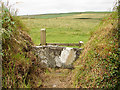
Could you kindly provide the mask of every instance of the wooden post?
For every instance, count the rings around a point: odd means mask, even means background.
[[[41,29],[41,45],[46,45],[46,29]]]

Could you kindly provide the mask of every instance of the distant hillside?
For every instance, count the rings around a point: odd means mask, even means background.
[[[28,18],[31,19],[44,19],[55,18],[59,17],[70,16],[78,14],[89,13],[112,13],[110,12],[73,12],[69,13],[60,13],[48,14],[44,14],[38,15],[40,14],[36,15],[26,15],[20,16],[24,19]]]

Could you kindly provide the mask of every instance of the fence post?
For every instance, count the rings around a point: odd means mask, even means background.
[[[41,29],[41,45],[46,45],[46,29]]]

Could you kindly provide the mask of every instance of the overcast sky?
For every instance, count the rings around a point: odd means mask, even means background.
[[[91,11],[111,11],[114,5],[115,1],[116,0],[10,0],[8,1],[12,4],[13,3],[20,2],[15,5],[14,4],[14,8],[17,8],[18,10],[18,15],[23,15],[38,14],[54,13],[59,13],[72,12],[76,12]]]

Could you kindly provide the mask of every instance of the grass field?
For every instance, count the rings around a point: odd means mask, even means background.
[[[31,19],[23,19],[23,23],[26,24],[27,27],[29,31],[28,32],[29,34],[32,38],[33,42],[37,45],[41,44],[40,43],[40,32],[41,28],[46,28],[47,43],[78,43],[79,41],[83,41],[85,43],[87,42],[89,38],[92,33],[92,32],[96,30],[95,27],[97,26],[104,16],[110,14],[108,13],[94,13],[90,12],[92,13],[72,13],[68,15],[69,14],[61,14],[43,15],[37,15],[37,18]],[[29,17],[31,17],[30,15]]]

